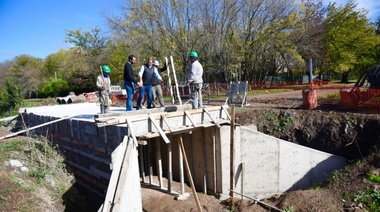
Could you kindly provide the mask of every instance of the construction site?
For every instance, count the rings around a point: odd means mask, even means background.
[[[352,161],[365,158],[378,148],[380,119],[376,110],[379,106],[377,88],[364,87],[359,83],[352,87],[337,88],[334,84],[313,87],[315,94],[341,95],[341,101],[321,100],[305,95],[306,91],[299,91],[253,96],[248,96],[248,83],[239,82],[227,86],[227,92],[219,98],[208,98],[222,91],[215,89],[223,86],[209,85],[204,94],[205,108],[192,110],[185,98],[161,108],[135,110],[127,113],[124,108],[114,104],[108,114],[99,114],[99,107],[95,101],[76,103],[75,98],[56,105],[20,109],[20,115],[27,129],[44,136],[64,153],[67,168],[74,173],[76,184],[84,190],[87,197],[101,211],[156,211],[218,211],[224,208],[220,205],[223,201],[227,208],[234,205],[254,211],[282,210],[290,205],[296,206],[304,201],[295,202],[301,196],[294,196],[294,201],[277,198],[272,202],[266,199],[284,193],[303,191],[322,184],[329,180],[332,175],[343,168]],[[327,196],[322,193],[318,195],[314,194],[306,198],[312,204]],[[241,203],[231,203],[230,197],[238,199]],[[164,195],[167,200],[162,204],[163,199],[153,200]],[[1,138],[5,139],[14,135],[10,134]],[[182,91],[180,96],[186,96],[186,92]],[[378,160],[373,156],[372,164]],[[334,195],[340,194],[336,190]],[[318,200],[311,201],[312,197]]]

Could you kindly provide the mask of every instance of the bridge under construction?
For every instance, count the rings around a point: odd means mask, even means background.
[[[235,124],[234,119],[234,109],[227,106],[210,106],[202,109],[192,110],[190,105],[170,106],[163,108],[125,112],[125,108],[111,107],[111,114],[98,114],[96,103],[80,103],[75,104],[48,106],[22,109],[22,116],[28,129],[34,129],[36,133],[46,136],[52,143],[57,144],[64,154],[67,166],[75,175],[77,183],[92,196],[103,203],[99,211],[107,211],[127,208],[138,211],[142,211],[141,190],[141,182],[181,199],[193,194],[196,199],[197,191],[225,199],[233,195],[241,195],[258,200],[282,192],[309,188],[324,181],[334,171],[345,166],[345,159],[340,157],[275,138],[259,132],[253,129]],[[185,184],[190,185],[194,191],[190,194],[185,192]],[[179,190],[173,189],[173,181],[179,182],[181,186]]]

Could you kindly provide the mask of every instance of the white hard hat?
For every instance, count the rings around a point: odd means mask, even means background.
[[[159,66],[159,61],[158,60],[154,60],[153,65],[155,66]]]

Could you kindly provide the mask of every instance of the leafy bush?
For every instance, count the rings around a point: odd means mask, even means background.
[[[15,83],[9,80],[7,80],[6,79],[4,88],[0,91],[0,116],[4,116],[4,115],[14,111],[18,111],[18,109],[22,103],[23,97],[19,88]]]
[[[54,79],[41,85],[39,91],[40,98],[41,97],[49,97],[66,96],[68,93],[69,88],[68,83],[68,82],[62,79],[58,78],[59,79]]]

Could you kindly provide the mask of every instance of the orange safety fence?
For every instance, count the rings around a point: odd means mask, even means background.
[[[363,110],[374,111],[380,111],[380,89],[361,89],[357,87],[353,87],[352,89],[344,89],[340,90],[340,104],[349,107],[353,109]]]

